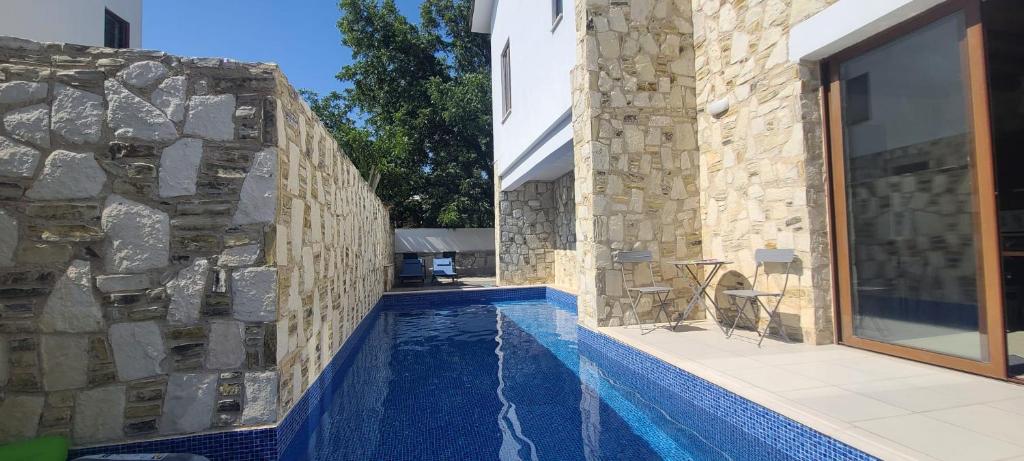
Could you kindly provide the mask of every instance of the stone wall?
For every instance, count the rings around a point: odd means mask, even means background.
[[[314,378],[326,354],[334,351],[388,283],[391,238],[386,211],[299,101],[275,66],[210,59],[184,59],[153,51],[92,48],[0,38],[0,289],[0,430],[0,443],[45,434],[65,435],[75,446],[277,423],[305,384],[296,385],[294,376]],[[299,278],[318,292],[327,318],[296,351],[290,329],[296,312],[288,294]],[[293,370],[315,350],[318,358]],[[303,241],[294,258],[290,242]]]
[[[499,274],[498,283],[502,285],[549,284],[572,291],[576,289],[574,264],[576,235],[575,230],[574,175],[570,172],[553,181],[530,181],[512,191],[502,191],[498,194],[496,212],[498,219],[496,230],[498,240]]]
[[[281,389],[281,409],[286,413],[320,374],[331,358],[394,280],[391,265],[394,242],[387,209],[323,126],[282,75],[277,73],[276,106],[278,165],[281,175],[276,224],[275,261],[280,277],[278,296],[281,301],[277,327],[278,341],[277,355]]]
[[[716,286],[719,291],[736,286],[748,286],[755,267],[753,256],[755,249],[769,247],[796,249],[799,260],[782,305],[783,319],[793,338],[802,336],[807,343],[831,343],[833,332],[826,173],[819,94],[820,84],[817,67],[792,64],[787,56],[789,28],[837,0],[770,0],[753,2],[737,0],[694,0],[693,10],[696,75],[700,166],[699,187],[704,256],[735,261],[723,270]],[[716,119],[704,110],[709,104],[724,97],[731,103],[728,111]]]
[[[612,262],[613,253],[620,250],[650,250],[656,262],[655,277],[659,283],[673,287],[672,300],[690,295],[684,278],[668,261],[696,257],[701,255],[701,227],[698,214],[697,168],[693,30],[689,0],[632,0],[628,2],[610,2],[606,0],[581,0],[576,2],[577,64],[573,72],[573,114],[576,211],[579,322],[588,327],[624,324],[632,320],[624,314],[629,301],[621,279],[624,268],[630,284],[647,283],[649,278]],[[648,302],[641,315],[650,315]]]
[[[546,282],[551,271],[551,264],[547,258],[554,232],[554,226],[552,221],[553,207],[553,194],[550,182],[527,182],[515,190],[501,191],[498,197],[498,222],[495,230],[498,235],[499,278],[498,283],[504,285],[541,284]]]

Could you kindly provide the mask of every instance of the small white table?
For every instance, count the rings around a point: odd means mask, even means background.
[[[724,265],[731,264],[731,261],[716,259],[696,259],[690,260],[669,261],[669,263],[679,268],[685,269],[690,278],[689,283],[693,293],[683,313],[672,328],[676,329],[682,321],[686,319],[697,305],[701,305],[707,310],[713,311],[715,322],[726,335],[727,329],[722,325],[719,305],[712,295],[707,294],[707,290],[715,276]],[[705,276],[703,280],[698,276],[697,270],[701,268],[705,269]],[[710,301],[709,305],[705,300]]]

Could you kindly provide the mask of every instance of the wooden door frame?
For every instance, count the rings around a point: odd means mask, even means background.
[[[996,202],[986,60],[980,0],[951,0],[824,60],[822,64],[825,127],[831,193],[832,236],[835,278],[836,314],[839,319],[837,337],[843,343],[854,347],[1002,379],[1007,379],[1007,357],[1003,302],[1001,261]],[[989,361],[983,362],[853,336],[852,290],[848,224],[842,120],[838,63],[863,54],[959,11],[964,11],[966,33],[961,49],[967,100],[966,104],[973,137],[970,165],[973,199],[977,212],[974,225],[978,271],[979,331],[987,340]]]

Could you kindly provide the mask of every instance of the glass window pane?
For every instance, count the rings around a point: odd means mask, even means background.
[[[965,18],[959,12],[840,64],[845,169],[853,302],[854,336],[977,360],[987,360],[987,339],[979,332],[978,263],[975,227],[976,221],[970,160],[973,144],[961,48],[965,35]]]

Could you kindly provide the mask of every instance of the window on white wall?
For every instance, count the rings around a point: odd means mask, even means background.
[[[552,18],[553,30],[559,24],[563,16],[563,0],[552,0]]]
[[[503,120],[509,116],[512,107],[511,92],[511,77],[510,46],[510,42],[508,40],[501,54],[501,72],[502,98]]]
[[[104,46],[112,48],[130,48],[130,26],[128,22],[109,10],[105,10],[105,25]]]

